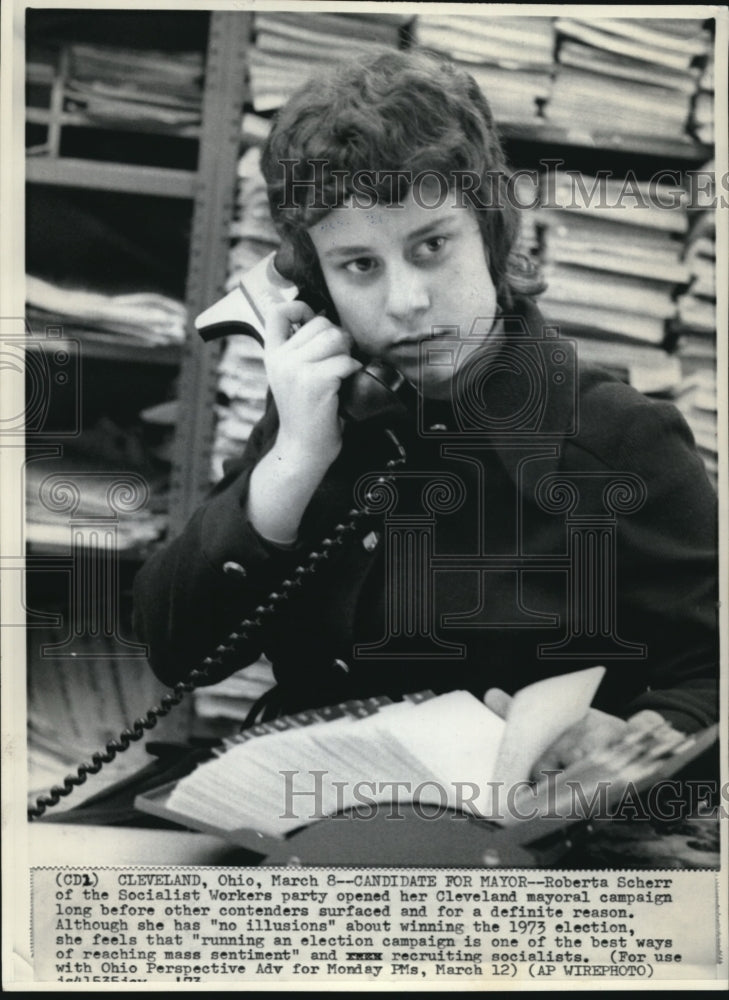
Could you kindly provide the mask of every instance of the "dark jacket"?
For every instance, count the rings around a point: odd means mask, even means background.
[[[652,401],[603,372],[578,366],[573,375],[570,352],[542,337],[540,313],[526,300],[518,305],[528,330],[512,327],[521,347],[479,381],[466,402],[430,404],[390,424],[406,453],[408,463],[394,473],[397,504],[384,515],[363,516],[344,544],[335,548],[260,630],[210,673],[212,682],[267,653],[289,711],[368,695],[465,688],[480,696],[492,685],[512,692],[539,678],[601,663],[608,669],[594,705],[625,718],[641,708],[655,708],[679,728],[691,731],[716,721],[718,709],[716,500],[686,422],[671,403]],[[277,414],[271,402],[242,455],[184,530],[141,569],[135,584],[136,630],[150,648],[152,669],[169,685],[184,677],[284,581],[357,502],[353,486],[370,472],[383,472],[398,450],[379,425],[348,425],[343,448],[306,510],[297,548],[283,551],[262,541],[245,517],[249,473],[276,438]]]

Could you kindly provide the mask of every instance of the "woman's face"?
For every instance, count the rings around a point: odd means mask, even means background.
[[[351,204],[335,209],[309,229],[329,292],[343,326],[353,337],[359,351],[366,359],[379,358],[397,369],[427,397],[447,398],[454,374],[479,345],[471,344],[459,351],[437,347],[439,336],[467,338],[472,330],[482,333],[491,329],[497,309],[497,296],[490,274],[480,230],[473,213],[452,194],[437,208],[438,195],[424,187],[416,200],[411,190],[401,205],[365,207]]]

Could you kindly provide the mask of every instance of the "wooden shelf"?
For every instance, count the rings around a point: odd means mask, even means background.
[[[148,345],[141,341],[134,341],[121,335],[117,341],[111,333],[98,334],[92,331],[70,329],[66,324],[66,333],[71,335],[63,339],[53,340],[54,350],[69,350],[72,344],[79,343],[83,358],[113,362],[167,366],[173,367],[179,364],[182,356],[183,346],[178,344],[162,345]],[[30,339],[27,342],[27,349],[33,351],[45,349],[42,345]]]
[[[47,128],[48,134],[26,161],[26,182],[34,185],[187,200],[193,202],[185,296],[189,315],[196,315],[223,293],[227,270],[229,226],[234,207],[233,192],[240,149],[248,46],[252,32],[251,13],[212,11],[209,15],[200,124],[144,129],[145,133],[164,140],[176,137],[197,139],[199,154],[196,170],[131,164],[60,155],[63,126],[105,127],[102,119],[92,120],[82,111],[66,107],[64,82],[68,79],[68,50],[62,49],[53,67],[39,61],[29,65],[28,82],[50,88],[47,109],[43,100],[34,99],[33,106],[26,107],[28,123]],[[181,393],[187,404],[177,428],[170,507],[171,523],[183,525],[209,488],[209,467],[214,429],[214,404],[217,387],[216,369],[219,349],[204,345],[189,328],[186,344],[152,347],[121,337],[75,329],[72,324],[63,323],[66,343],[80,342],[84,358],[178,367]],[[130,122],[108,123],[109,130],[127,133],[138,130]]]
[[[123,192],[144,195],[189,199],[195,195],[197,176],[195,172],[165,168],[120,164],[71,158],[31,157],[26,162],[26,181],[32,183]]]
[[[541,144],[597,149],[616,152],[635,153],[645,156],[655,156],[688,161],[704,162],[713,156],[713,147],[696,142],[689,137],[667,138],[637,134],[624,134],[597,129],[593,130],[581,127],[567,128],[545,121],[525,122],[498,122],[497,126],[503,138],[509,141],[520,141]]]
[[[166,125],[154,122],[128,121],[121,119],[105,120],[101,117],[93,118],[81,111],[63,111],[54,115],[49,108],[33,107],[26,107],[26,123],[48,126],[53,122],[57,122],[61,127],[66,126],[94,129],[108,129],[117,132],[124,132],[152,134],[164,137],[198,139],[202,128],[198,125]]]

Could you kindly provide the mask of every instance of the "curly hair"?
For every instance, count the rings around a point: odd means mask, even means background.
[[[513,252],[519,228],[519,211],[507,196],[506,187],[510,174],[488,102],[473,78],[445,57],[426,50],[383,51],[340,64],[306,82],[279,112],[260,158],[272,217],[283,242],[277,263],[281,271],[307,293],[311,300],[332,309],[308,228],[356,192],[358,176],[367,175],[369,192],[384,204],[393,200],[393,175],[399,200],[408,188],[407,179],[431,172],[447,179],[449,189],[461,193],[461,203],[469,202],[476,215],[487,253],[491,275],[502,305],[510,305],[512,291],[533,294],[541,289],[534,269]]]

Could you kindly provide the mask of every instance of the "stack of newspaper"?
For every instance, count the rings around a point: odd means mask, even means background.
[[[141,436],[136,428],[123,428],[107,417],[101,417],[93,426],[85,427],[72,444],[67,446],[62,465],[53,458],[28,462],[25,471],[25,540],[45,552],[68,554],[81,537],[85,548],[107,549],[114,554],[133,550],[142,551],[161,537],[167,525],[163,504],[164,474],[146,451]],[[113,504],[115,476],[121,486],[131,477],[130,496],[139,489],[140,508],[120,513]],[[64,499],[76,497],[73,506],[57,502],[60,490]]]
[[[699,88],[694,97],[691,116],[691,131],[700,142],[711,145],[714,141],[714,127],[715,65],[713,50],[707,59],[705,67],[699,80]]]
[[[61,286],[29,274],[26,278],[26,298],[28,306],[28,318],[41,326],[56,324],[63,325],[67,332],[80,333],[83,338],[85,330],[97,336],[109,335],[116,339],[125,339],[143,347],[183,343],[185,337],[187,312],[183,303],[155,292],[146,291],[120,295],[108,295],[98,291]]]
[[[540,301],[545,317],[583,335],[581,357],[621,370],[635,387],[645,392],[665,392],[678,385],[681,375],[677,359],[663,349],[669,320],[676,316],[675,291],[688,283],[688,269],[682,260],[684,235],[688,227],[685,191],[668,184],[649,186],[631,177],[615,180],[604,177],[591,177],[567,171],[553,175],[544,193],[540,221],[544,228],[544,276],[549,286]]]
[[[692,98],[696,91],[701,70],[710,50],[711,38],[701,19],[668,18],[664,19],[605,18],[600,20],[563,17],[556,20],[558,36],[557,69],[552,95],[545,112],[549,121],[567,128],[582,127],[593,131],[670,138],[686,134]]]
[[[713,211],[704,211],[695,219],[688,236],[685,259],[692,281],[687,291],[678,300],[679,322],[679,337],[677,349],[683,376],[677,403],[689,422],[711,478],[716,482],[718,461],[717,424],[717,373],[716,233]]]
[[[538,118],[540,106],[550,94],[554,44],[554,18],[535,16],[504,17],[498,16],[422,14],[418,16],[413,27],[414,39],[418,45],[446,54],[474,77],[486,96],[497,122],[530,123]]]
[[[102,45],[76,44],[68,49],[68,76],[65,90],[66,108],[85,115],[89,120],[112,126],[159,130],[175,129],[199,124],[201,119],[203,64],[203,54],[196,52],[167,52],[122,48]]]
[[[267,11],[256,14],[254,23],[255,43],[250,52],[250,82],[253,107],[256,112],[272,110],[284,104],[291,94],[319,69],[375,49],[379,46],[398,47],[401,28],[411,16],[392,13],[324,13]]]

